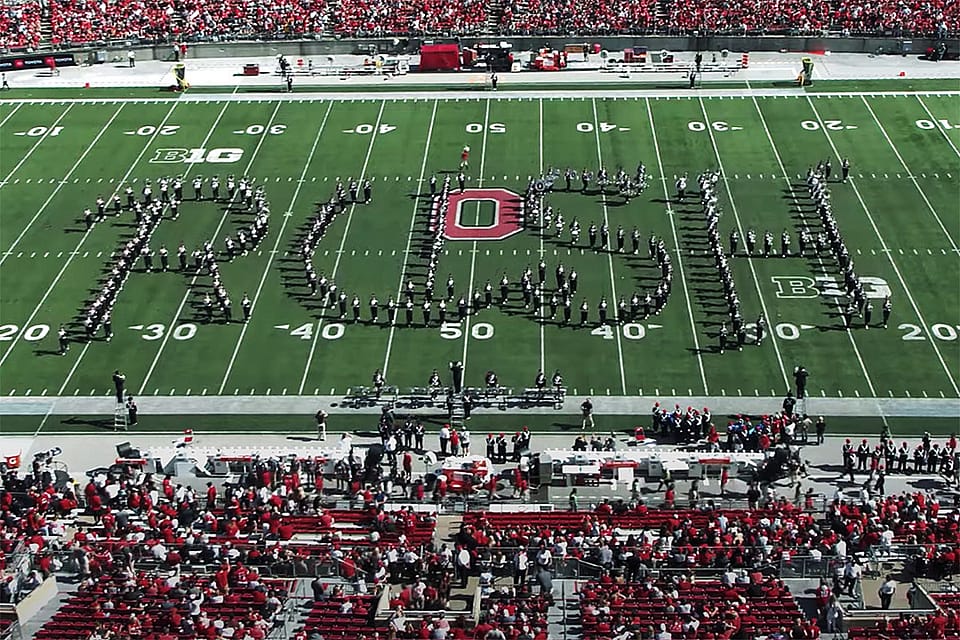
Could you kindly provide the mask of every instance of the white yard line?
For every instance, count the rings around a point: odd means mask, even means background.
[[[54,279],[29,317],[23,324],[23,330],[14,339],[11,343],[8,349],[0,360],[0,367],[4,363],[16,345],[26,328],[32,325],[33,320],[40,311],[50,295],[70,266],[73,260],[80,252],[80,250],[93,229],[89,229],[83,235],[76,246],[74,250],[70,252],[67,259]],[[118,184],[122,184],[126,180],[136,167],[154,140],[160,128],[159,125],[156,131],[148,140],[139,154]],[[161,124],[165,124],[176,107],[176,102],[168,111]],[[52,195],[43,206],[45,207],[52,197]],[[58,190],[63,183],[58,186]],[[120,109],[116,111],[119,113]]]
[[[957,156],[960,156],[960,151],[941,125],[942,125],[941,121],[935,116],[924,102],[920,93],[914,95],[915,96],[932,122],[936,125],[936,129],[940,132]]]
[[[24,103],[19,101],[11,112],[6,115],[0,123],[0,128],[2,128],[7,122],[20,108]]]
[[[933,215],[942,231],[948,240],[954,252],[958,252],[958,246],[951,234],[946,228],[942,220],[923,190],[894,143],[889,136],[874,111],[865,97],[860,97],[873,118],[881,132],[901,164],[929,210]]]
[[[17,164],[0,183],[0,188],[4,187],[14,175],[29,158],[40,145],[51,136],[51,132],[56,128],[65,116],[69,113],[73,106],[71,103],[59,116],[46,130],[44,134],[40,136],[37,140],[24,156],[20,160]]]
[[[0,258],[0,267],[4,263],[45,210],[53,199],[67,182],[70,177],[93,149],[124,107],[121,105],[107,122],[73,165],[58,183],[55,188],[10,246],[5,250]],[[7,178],[8,179],[13,176],[13,171]]]
[[[416,184],[417,196],[414,200],[405,249],[401,256],[401,268],[397,293],[395,300],[397,304],[397,314],[400,310],[399,304],[403,291],[403,286],[406,276],[407,264],[410,258],[410,251],[417,214],[421,204],[420,192],[424,185],[424,180],[434,125],[439,102],[435,100],[427,132],[419,178]],[[387,379],[390,358],[396,327],[396,322],[390,328],[382,371],[383,377]]]
[[[478,243],[475,239],[472,243],[470,272],[468,283],[467,302],[471,307],[466,317],[463,335],[463,345],[461,361],[462,366],[461,381],[466,380],[468,344],[469,344],[471,319],[476,310],[472,308],[472,298],[474,282],[476,261],[478,250]],[[484,173],[489,123],[489,114],[491,101],[487,100],[485,110],[481,148],[481,155],[477,188],[482,188]],[[477,222],[479,222],[479,210],[480,204],[478,201]]]
[[[293,210],[308,172],[334,103],[330,101],[316,136],[305,163],[289,205],[284,215],[283,221],[277,234],[273,249],[270,253],[251,303],[251,317],[261,293],[273,262],[278,252],[284,231],[293,214]],[[242,326],[240,334],[225,371],[218,393],[223,394],[224,390],[245,336],[246,332],[250,325],[250,321],[246,321]]]
[[[387,101],[382,99],[380,107],[365,157],[357,183],[362,185],[379,131],[385,106]],[[302,395],[310,370],[323,324],[323,316],[318,321],[300,383],[298,393]],[[330,281],[335,281],[341,259],[344,254],[344,247],[350,228],[354,212],[356,208],[356,203],[352,203],[350,208],[337,254],[330,276]]]
[[[621,389],[622,395],[627,395],[627,390],[622,342],[622,329],[618,323],[614,330],[616,338]],[[616,287],[616,279],[614,270],[612,254],[609,245],[606,250],[607,254],[611,289],[611,298],[608,304],[608,308],[614,309],[614,315],[617,314],[618,297]],[[596,98],[592,98],[593,126],[595,134],[598,165],[598,170],[604,167],[599,131],[600,127],[597,109]],[[605,194],[601,194],[604,222],[609,230],[610,228]]]
[[[937,357],[955,393],[960,396],[960,390],[955,379],[937,345],[936,339],[932,334],[929,326],[923,316],[907,284],[893,258],[892,254],[860,192],[855,181],[851,180],[850,185],[882,247],[884,253],[887,257],[921,325],[926,336],[934,350]],[[823,121],[812,100],[808,95],[807,100],[833,152],[837,158],[842,157],[834,143],[831,135],[824,125]]]
[[[767,138],[791,197],[798,212],[802,211],[801,203],[794,192],[790,177],[779,152],[758,102],[754,96],[753,101]],[[868,387],[872,396],[877,397],[876,390],[850,327],[846,326],[845,331],[855,354]],[[818,252],[815,257],[822,269],[824,265]],[[836,306],[842,317],[843,309],[839,302],[836,302]],[[887,423],[885,416],[881,415],[883,422]]]
[[[545,324],[543,316],[544,308],[544,300],[545,296],[541,296],[540,304],[537,310],[538,315],[537,320],[539,327],[540,359],[540,370],[546,374],[545,369]],[[538,98],[539,122],[539,175],[543,176],[544,148],[544,139],[543,100]],[[544,260],[544,234],[550,231],[543,228],[543,200],[541,197],[540,210],[540,214],[541,218],[539,222],[541,227],[539,235],[539,254],[540,260]]]
[[[201,274],[197,273],[192,277],[185,293],[176,311],[167,326],[159,348],[148,370],[138,391],[138,396],[143,394],[169,340],[174,331],[174,325],[180,317]],[[282,103],[278,101],[265,127],[265,131],[260,137],[243,172],[243,176],[249,173],[258,154],[268,136],[266,132],[272,126],[280,107]],[[210,237],[210,242],[216,242],[222,228],[232,210],[233,202],[230,202],[223,212],[216,228]],[[210,129],[200,147],[206,148],[207,143],[215,131],[222,117],[230,103],[227,102]],[[186,181],[187,174],[184,174],[184,181]]]
[[[673,208],[661,155],[650,103],[647,98],[646,105],[660,176],[663,188],[664,197],[673,237],[676,253],[679,278],[682,285],[691,330],[697,355],[698,365],[705,395],[709,395],[708,387],[698,334],[693,314],[691,301],[683,265],[682,251],[679,240]]]
[[[770,336],[786,389],[792,388],[776,337],[776,332],[772,330],[773,316],[769,313],[763,296],[763,292],[752,259],[748,256],[746,260],[750,269],[764,317],[771,329]],[[716,156],[719,169],[726,188],[731,209],[741,238],[746,237],[739,215],[735,200],[713,132],[713,128],[708,126],[707,130]],[[705,122],[711,122],[707,113],[703,99],[698,97]]]

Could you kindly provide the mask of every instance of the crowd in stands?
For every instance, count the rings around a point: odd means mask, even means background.
[[[945,38],[960,32],[960,14],[951,0],[842,0],[838,2],[795,0],[707,0],[695,2],[672,0],[664,9],[654,0],[591,0],[585,4],[564,0],[509,0],[500,15],[491,14],[485,0],[226,0],[58,0],[9,2],[0,3],[0,49],[36,48],[40,43],[41,13],[48,10],[52,30],[51,43],[54,47],[133,38],[155,42],[195,42],[243,39],[277,39],[324,36],[363,37],[438,35],[475,35],[488,30],[488,20],[495,18],[497,35],[598,35],[655,33],[678,34],[811,34],[826,31],[856,36],[888,33]]]
[[[569,0],[512,0],[506,5],[500,20],[500,31],[506,35],[602,35],[650,33],[658,26],[655,18],[656,0],[629,1],[621,0],[590,0],[586,3]]]
[[[669,481],[662,505],[652,506],[656,492],[631,487],[628,495],[581,510],[572,498],[569,510],[537,513],[482,511],[464,513],[460,529],[450,541],[436,539],[436,515],[404,508],[411,482],[409,449],[423,439],[383,429],[384,457],[350,455],[329,474],[315,459],[253,459],[236,484],[195,489],[170,477],[144,473],[133,466],[93,476],[85,485],[53,486],[54,476],[38,461],[27,479],[7,473],[0,491],[0,569],[16,552],[30,554],[29,575],[13,588],[0,589],[0,600],[18,599],[59,570],[77,575],[80,588],[36,636],[42,640],[87,640],[129,636],[146,640],[195,637],[261,640],[284,616],[293,576],[314,578],[323,569],[337,580],[313,579],[313,597],[301,637],[329,640],[379,636],[415,640],[548,640],[546,610],[550,606],[552,574],[565,563],[587,563],[603,573],[599,581],[582,587],[580,601],[585,640],[625,640],[650,637],[721,639],[756,637],[816,638],[817,625],[802,618],[789,590],[769,572],[797,558],[838,558],[845,572],[870,548],[881,557],[906,544],[917,550],[917,574],[945,578],[960,572],[960,512],[942,509],[932,493],[914,492],[888,496],[861,492],[855,499],[838,490],[825,510],[815,509],[809,494],[781,498],[772,487],[750,486],[748,509],[723,508],[699,496],[695,481],[687,495],[689,506],[679,507]],[[942,611],[927,617],[892,619],[863,640],[888,635],[941,638],[956,635],[957,599],[943,596]],[[478,575],[485,602],[477,628],[443,615],[453,588]],[[656,408],[655,430],[660,434],[703,433],[711,412]],[[389,621],[373,619],[380,588],[392,584]],[[768,425],[776,444],[792,439],[779,413],[758,422]],[[528,481],[529,467],[504,455],[508,481]],[[833,593],[853,592],[844,574],[839,574]],[[353,509],[330,508],[330,499],[348,498]],[[713,569],[712,578],[694,579],[687,573]],[[406,611],[431,612],[407,620]],[[512,587],[496,584],[511,577]]]
[[[7,49],[36,48],[40,41],[40,26],[41,8],[40,3],[29,0],[21,2],[0,2],[0,50]]]
[[[819,630],[815,623],[805,620],[787,586],[778,579],[765,577],[759,572],[741,575],[733,580],[697,580],[690,574],[671,574],[631,583],[605,576],[597,582],[585,585],[580,592],[581,613],[585,640],[605,640],[634,637],[635,633],[647,633],[646,638],[697,638],[705,640],[764,637],[801,640],[819,638]]]
[[[485,0],[341,0],[333,13],[331,22],[333,33],[348,37],[378,37],[391,36],[460,34],[465,35],[480,34],[486,22],[487,14]]]

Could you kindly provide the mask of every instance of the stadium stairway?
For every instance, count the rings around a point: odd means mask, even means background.
[[[486,15],[485,32],[492,34],[497,33],[505,8],[504,0],[487,0],[486,5]]]
[[[672,0],[658,0],[656,8],[656,19],[658,23],[664,24],[669,21],[670,11]]]
[[[49,10],[49,5],[45,4],[41,13],[40,20],[40,39],[38,49],[42,51],[52,50],[52,40],[53,30]]]

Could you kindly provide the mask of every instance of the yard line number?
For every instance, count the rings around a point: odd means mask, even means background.
[[[371,134],[376,129],[379,134],[385,134],[397,129],[396,125],[392,125],[385,123],[381,123],[378,129],[375,125],[367,123],[362,123],[357,125],[352,129],[347,129],[343,130],[343,133],[354,133],[364,135]]]
[[[329,323],[321,327],[320,332],[320,337],[329,340],[337,340],[343,337],[345,330],[345,325],[342,323]],[[312,340],[316,328],[317,322],[305,323],[289,331],[289,335],[297,337],[303,340]],[[290,325],[279,325],[275,328],[280,328],[287,329]]]
[[[823,120],[823,129],[834,131],[841,130],[847,130],[858,129],[855,125],[844,124],[842,120]],[[821,126],[819,122],[815,120],[803,120],[800,124],[803,129],[809,131],[815,131],[820,130]]]
[[[283,124],[274,124],[268,127],[262,124],[252,124],[243,129],[234,131],[235,134],[256,135],[261,135],[265,133],[272,135],[280,135],[286,132],[287,125]]]
[[[22,339],[29,341],[37,341],[41,340],[48,335],[50,328],[48,324],[35,324],[24,329]],[[0,326],[0,341],[9,341],[13,340],[20,330],[20,326],[15,324],[4,324]]]
[[[483,133],[484,128],[482,123],[468,123],[465,129],[467,133]],[[506,133],[506,126],[502,123],[489,123],[488,130],[491,133]]]
[[[49,136],[57,136],[64,130],[64,126],[56,126],[52,127],[42,126],[36,126],[26,131],[17,133],[14,135],[24,135],[32,137],[39,137],[49,133]]]
[[[943,323],[937,323],[930,326],[930,334],[940,341],[946,341],[951,342],[958,340],[958,330],[960,330],[960,325],[954,326]],[[897,328],[902,331],[906,332],[901,339],[905,341],[923,341],[927,339],[923,334],[923,328],[919,325],[911,323],[900,323]]]
[[[175,135],[180,130],[180,125],[163,125],[159,127],[151,125],[144,125],[133,131],[124,132],[128,135],[151,136],[155,134],[165,136]]]
[[[129,328],[141,332],[141,339],[149,341],[154,341],[162,339],[167,331],[167,325],[160,323],[154,323],[147,325],[134,325]],[[183,323],[174,327],[171,336],[176,340],[183,341],[192,339],[196,335],[198,328],[196,324],[192,323]]]
[[[472,325],[470,331],[471,337],[477,340],[486,340],[492,338],[495,332],[493,324],[483,322],[479,322]],[[463,337],[463,331],[459,322],[444,322],[440,328],[440,336],[445,339],[452,340],[457,340]]]
[[[622,325],[621,330],[623,337],[630,340],[638,340],[643,339],[646,335],[646,327],[638,323],[626,323]],[[611,340],[615,338],[614,329],[609,325],[601,325],[590,331],[591,335],[597,336],[607,340]]]
[[[939,119],[935,122],[931,120],[921,119],[915,123],[918,128],[925,130],[933,130],[939,127],[945,130],[960,128],[960,124],[952,124],[946,119]]]
[[[743,130],[741,126],[734,126],[725,121],[714,121],[709,123],[710,128],[718,132],[735,131]],[[687,126],[690,131],[701,132],[707,130],[707,124],[701,121],[690,121]]]

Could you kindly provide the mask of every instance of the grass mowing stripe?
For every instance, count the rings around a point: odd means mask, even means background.
[[[658,140],[649,98],[645,98],[645,107],[647,111],[660,176],[669,220],[677,256],[677,265],[686,305],[698,361],[698,366],[705,395],[709,395],[708,385],[695,321],[688,288],[687,280],[684,272],[682,251],[676,226],[676,215],[673,209]]]
[[[596,98],[592,98],[593,126],[595,135],[598,165],[598,170],[603,168],[603,160],[600,137],[600,126],[597,109]],[[617,308],[618,300],[612,254],[608,245],[606,249],[607,254],[611,287],[611,303],[614,309],[614,315],[618,314]],[[618,352],[619,370],[622,392],[623,396],[627,394],[621,330],[615,331]],[[601,190],[602,207],[605,225],[609,230],[609,222],[608,209],[605,190],[605,185]]]
[[[960,151],[946,132],[942,126],[937,126],[936,128],[954,151],[956,155],[960,156]],[[932,122],[939,124],[940,122],[934,115],[923,100],[920,94],[915,94],[916,98],[927,114]]]
[[[861,96],[861,99],[874,120],[902,166],[923,200],[927,207],[933,215],[942,231],[947,238],[954,252],[958,252],[958,247],[953,238],[944,225],[942,220],[937,212],[931,203],[894,143],[893,142],[865,97]]]
[[[377,118],[372,131],[370,141],[357,183],[362,186],[366,173],[374,145],[378,136],[386,103],[385,98],[381,103]],[[302,395],[313,359],[316,351],[317,342],[320,335],[323,322],[323,317],[317,323],[299,387],[298,394]],[[353,216],[357,203],[353,202],[350,207],[338,251],[330,277],[330,281],[334,281],[344,252],[344,248],[351,224]]]
[[[706,129],[716,156],[719,169],[726,188],[731,207],[740,237],[746,237],[735,201],[715,138],[712,126],[707,126]],[[764,316],[769,324],[773,318],[768,311],[756,270],[751,257],[746,257]],[[770,336],[786,389],[792,389],[786,370],[777,340],[776,331],[770,331]],[[702,97],[698,98],[705,123],[711,122],[706,110],[704,101]]]
[[[45,133],[39,137],[36,142],[20,160],[17,164],[0,183],[0,188],[4,187],[14,175],[40,145],[43,142],[50,137],[52,133],[62,120],[70,111],[74,107],[71,103],[53,123],[47,128]]]
[[[71,168],[67,172],[44,202],[11,245],[5,250],[0,258],[0,267],[4,263],[40,216],[42,215],[46,208],[67,182],[69,178],[93,149],[124,107],[122,104],[113,115],[101,129]],[[43,136],[29,153],[31,153],[47,136]],[[13,170],[7,178],[8,181],[17,169]],[[61,118],[70,110],[69,106]],[[86,239],[86,233],[80,243]]]
[[[471,307],[470,312],[466,315],[463,346],[461,362],[462,366],[461,380],[466,380],[468,346],[469,344],[471,319],[476,310],[472,308],[472,301],[476,263],[476,259],[478,251],[478,243],[475,239],[472,243],[470,271],[468,285],[467,302]],[[481,147],[481,155],[477,188],[482,188],[483,183],[489,125],[489,117],[491,100],[487,100],[484,117],[482,142]],[[479,220],[479,200],[478,202],[477,216]]]
[[[309,168],[312,162],[321,137],[324,131],[330,113],[333,107],[334,101],[329,101],[328,106],[312,146],[309,152],[290,202],[284,214],[284,219],[277,234],[273,249],[270,253],[251,303],[251,316],[255,309],[274,260],[277,254],[286,227],[293,214],[293,208],[299,196]],[[218,393],[222,395],[249,326],[249,322],[244,322],[240,334],[227,366],[219,388]]]
[[[138,392],[139,396],[143,394],[167,344],[174,331],[166,331],[156,354],[145,376]],[[187,303],[200,275],[199,271],[192,278],[175,313],[167,326],[173,327]],[[232,209],[233,201],[231,201],[225,209],[215,229],[210,238],[210,242],[215,242]],[[261,135],[242,174],[247,175],[250,171],[267,135]],[[227,101],[200,146],[206,149],[207,142],[212,136],[224,114],[231,103]],[[265,131],[269,131],[274,122],[277,113],[282,103],[278,101],[265,127]]]
[[[887,257],[924,331],[955,393],[960,397],[960,389],[940,351],[936,341],[913,296],[899,268],[894,260],[893,256],[855,182],[851,180],[850,183],[854,193],[862,208],[874,232],[881,244],[882,251]],[[842,157],[833,140],[811,98],[807,96],[808,103],[836,158]]]
[[[1,129],[11,117],[13,117],[20,108],[25,103],[21,103],[16,104],[16,105],[6,117],[5,116],[1,122],[0,120],[0,127]]]
[[[403,255],[396,300],[399,313],[399,304],[403,291],[403,286],[406,275],[406,269],[410,254],[410,250],[418,211],[420,204],[420,198],[416,197],[414,201],[405,249]],[[432,112],[428,127],[422,162],[419,177],[416,187],[418,195],[423,186],[436,115],[439,103],[438,99],[434,101]],[[395,322],[390,328],[382,372],[386,380],[396,326]]]
[[[117,181],[116,188],[106,201],[110,202],[133,172],[150,146],[155,140],[171,116],[178,103],[175,101],[164,117],[150,136],[142,150],[121,179]],[[57,395],[62,395],[86,354],[92,342],[88,340],[59,388]],[[66,267],[75,255],[79,252],[79,244],[68,260]],[[42,429],[47,419],[46,415],[38,427],[37,434]],[[88,230],[80,244],[84,241],[89,233]],[[189,171],[184,174],[185,179]],[[223,109],[220,114],[222,117]]]
[[[752,99],[768,141],[773,152],[783,178],[786,184],[787,190],[800,218],[804,218],[802,205],[793,189],[792,183],[780,153],[774,141],[770,130],[755,95]],[[855,354],[869,389],[873,397],[877,397],[876,389],[861,354],[850,327],[846,326],[845,331]],[[819,252],[816,252],[816,260],[825,274],[824,264]],[[835,305],[842,318],[844,310],[838,300],[834,300]],[[881,409],[881,419],[886,426],[887,420]]]
[[[0,367],[5,362],[22,336],[31,325],[34,319],[41,310],[44,304],[65,273],[92,231],[93,227],[86,230],[75,248],[70,254],[62,267],[28,318],[23,324],[22,331],[17,334],[11,342],[9,347],[0,360]],[[123,108],[121,105],[88,148],[67,174],[68,177],[79,165]],[[65,182],[65,180],[60,183],[32,220],[36,220]],[[147,149],[154,136],[150,140],[138,156],[124,178],[128,177]],[[0,260],[0,265],[13,252],[9,251]],[[26,229],[10,248],[12,250],[15,245],[23,236]]]

